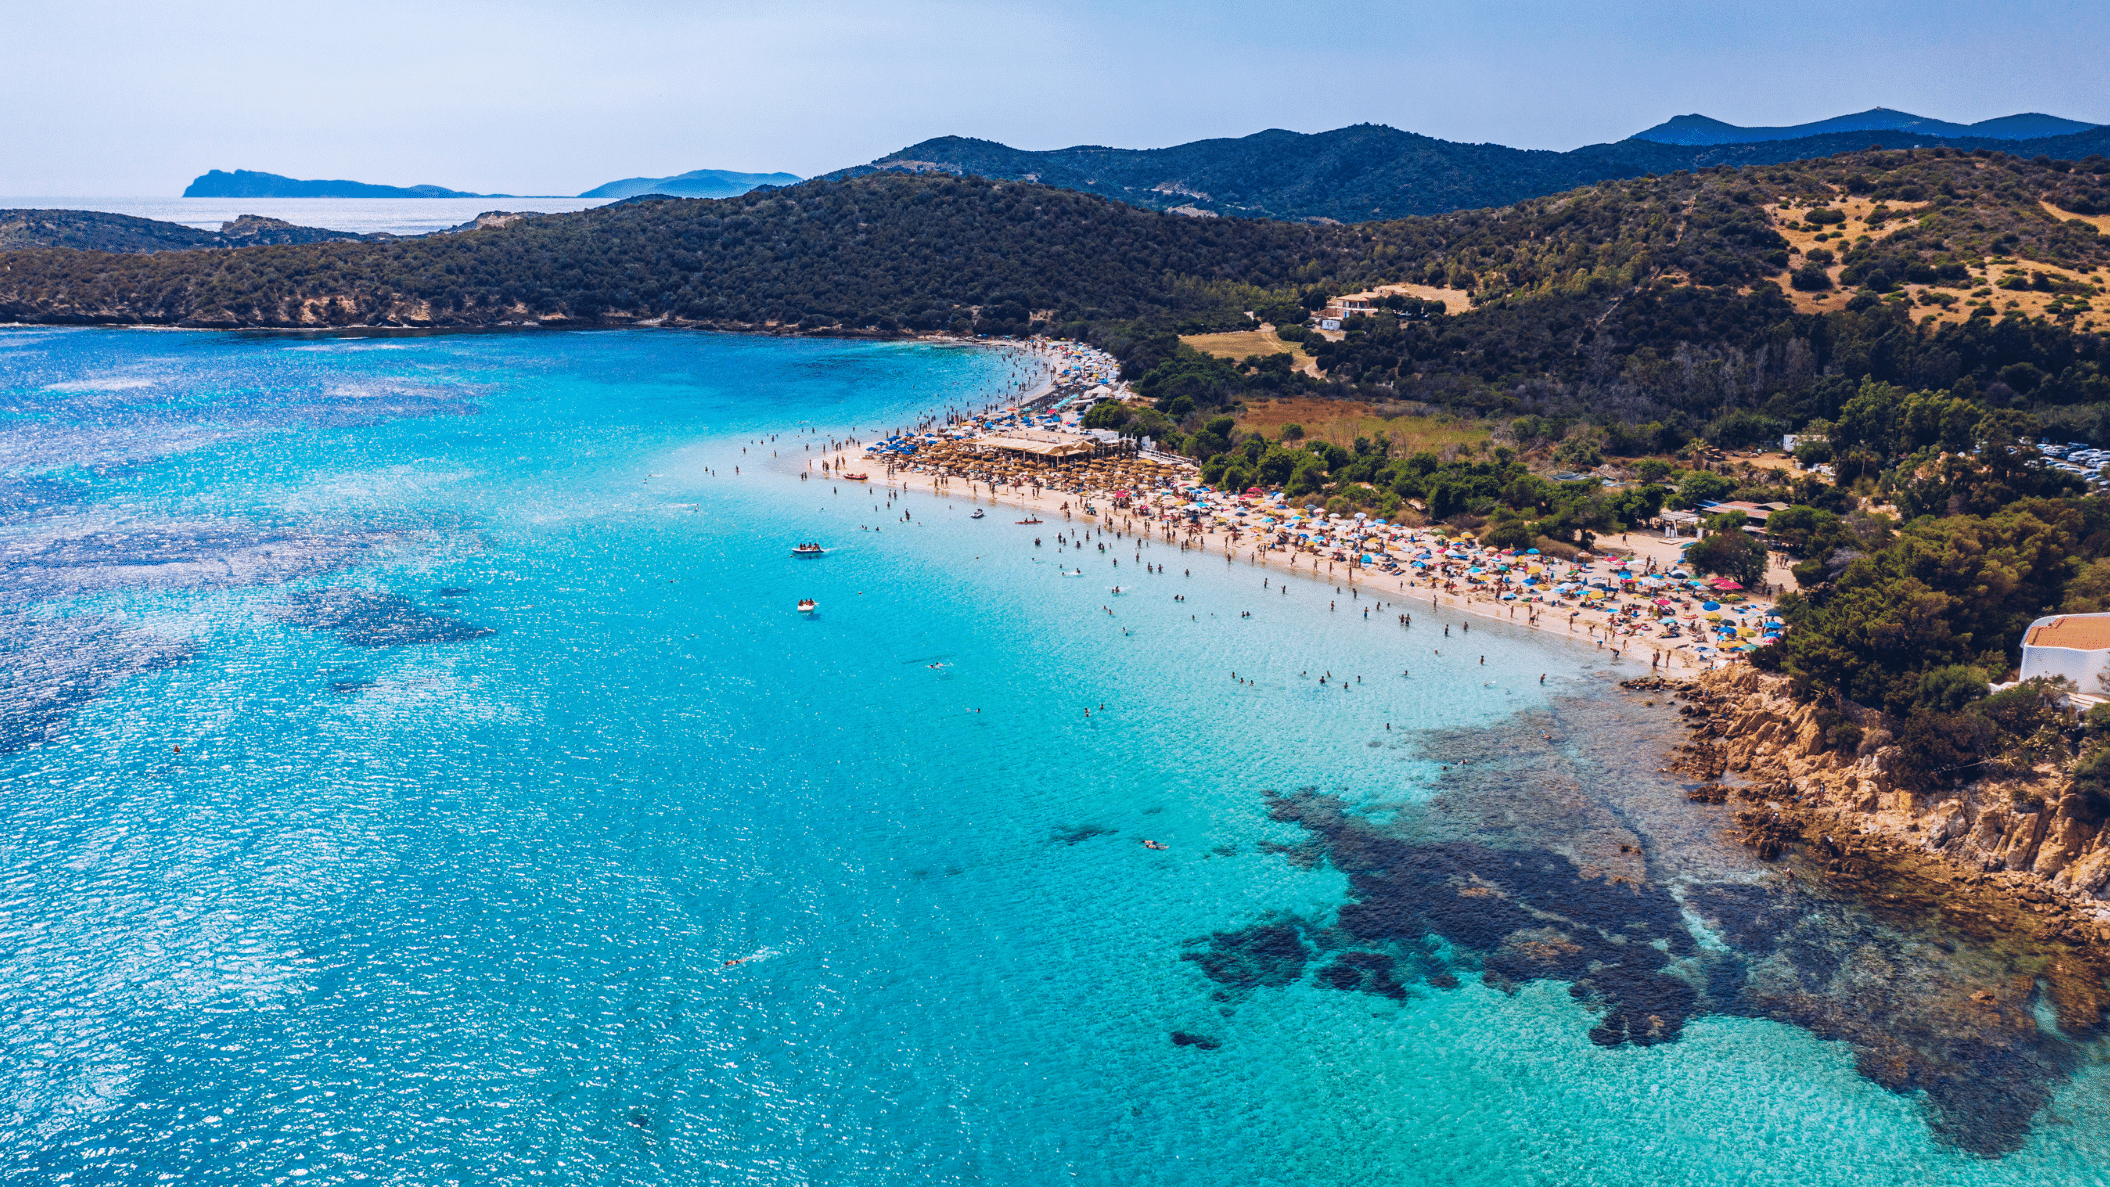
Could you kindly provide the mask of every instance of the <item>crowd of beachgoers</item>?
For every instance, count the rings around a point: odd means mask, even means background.
[[[1034,512],[1224,555],[1227,561],[1274,566],[1348,590],[1388,590],[1535,628],[1581,635],[1616,653],[1648,653],[1653,667],[1710,667],[1742,656],[1777,639],[1785,629],[1773,605],[1729,580],[1704,578],[1679,564],[1606,546],[1601,552],[1499,548],[1483,544],[1472,531],[1327,512],[1277,490],[1222,491],[1200,481],[1190,462],[1141,454],[1131,443],[1103,441],[1095,455],[1056,460],[989,446],[989,440],[1042,429],[1077,435],[1084,402],[1043,400],[947,412],[871,443],[840,442],[807,465],[821,477],[883,480],[891,487],[1010,503]],[[1082,344],[1035,342],[1030,349],[1054,374],[1044,391],[1117,382],[1115,360]]]
[[[1010,411],[1030,416],[1032,427],[1077,429],[1078,414],[1096,400],[1126,393],[1119,376],[1120,364],[1112,355],[1082,343],[1057,339],[1036,338],[994,346],[1011,364],[1002,381],[1001,393],[978,405],[946,408],[927,417],[914,426],[891,430],[889,440],[913,443],[917,434],[934,426],[961,423]]]

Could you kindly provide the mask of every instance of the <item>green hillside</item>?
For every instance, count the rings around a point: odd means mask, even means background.
[[[2045,393],[2067,392],[2071,368],[2096,357],[2093,306],[2110,249],[2093,225],[2045,209],[2045,197],[2090,208],[2101,199],[2103,159],[2076,164],[1925,150],[1866,153],[1745,170],[1720,169],[1609,183],[1501,208],[1343,226],[1173,216],[1042,185],[895,172],[821,181],[724,200],[644,200],[450,236],[129,257],[65,251],[11,252],[0,275],[0,316],[25,321],[242,327],[665,324],[783,332],[1016,334],[1061,327],[1121,344],[1139,377],[1167,361],[1171,333],[1249,326],[1247,310],[1286,325],[1331,294],[1391,281],[1469,289],[1475,308],[1464,316],[1359,323],[1343,343],[1312,343],[1332,392],[1442,407],[1699,427],[1738,416],[1763,431],[1793,422],[1814,386],[1838,376],[1941,385],[2029,360],[2047,375]],[[1185,416],[1310,378],[1246,375],[1220,359],[1181,380]],[[1996,281],[2054,314],[1985,345],[2006,299],[1968,295]],[[1814,266],[1820,283],[1864,290],[1825,314],[1796,306],[1797,288]],[[1820,254],[1792,255],[1785,231],[1804,238],[1813,227],[1841,227]],[[1847,238],[1836,203],[1875,203]]]
[[[367,238],[356,234],[300,226],[281,220],[245,214],[224,223],[218,231],[206,231],[182,224],[103,212],[54,209],[0,209],[0,251],[50,247],[106,252],[139,253],[244,247],[268,244],[302,244]]]

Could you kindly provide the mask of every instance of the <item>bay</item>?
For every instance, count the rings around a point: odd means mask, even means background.
[[[1952,1136],[1959,1110],[1864,1079],[1852,1047],[1704,993],[1673,1042],[1593,1043],[1609,1005],[1554,975],[1506,982],[1464,934],[1388,946],[1341,935],[1353,846],[1375,836],[1586,868],[1638,862],[1686,934],[1633,933],[1697,984],[1739,957],[1707,921],[1730,893],[1774,884],[1652,769],[1674,733],[1662,710],[1620,695],[1601,652],[1484,623],[1445,640],[1446,614],[1408,601],[1410,629],[1325,586],[1262,587],[1260,571],[1121,537],[1102,575],[1063,579],[1053,539],[1080,526],[969,519],[970,503],[799,478],[809,443],[885,428],[1004,387],[1014,363],[992,350],[640,331],[360,338],[28,329],[0,331],[0,613],[11,678],[0,706],[0,1130],[9,1181],[965,1183],[1977,1183],[2098,1181],[2110,1160],[2100,1048],[2076,1042],[2064,1072],[2008,1071],[2049,1096],[1994,1156]],[[1806,965],[1862,961],[1875,944],[1841,938]],[[1339,805],[1354,828],[1312,824],[1314,796]],[[1644,902],[1593,876],[1590,902]],[[1886,937],[1894,969],[1914,969],[1910,938]],[[1393,979],[1334,974],[1358,953]]]

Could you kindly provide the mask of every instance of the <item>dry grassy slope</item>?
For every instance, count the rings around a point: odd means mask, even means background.
[[[1249,356],[1264,356],[1287,352],[1293,357],[1295,369],[1317,376],[1316,363],[1298,344],[1287,342],[1277,337],[1272,326],[1264,324],[1258,329],[1249,331],[1181,336],[1181,341],[1205,353],[1239,361]]]
[[[1440,453],[1447,445],[1483,445],[1490,437],[1490,430],[1482,424],[1443,416],[1404,415],[1384,416],[1380,410],[1362,402],[1310,397],[1291,397],[1249,402],[1237,421],[1241,432],[1260,432],[1272,439],[1278,437],[1282,427],[1293,423],[1302,426],[1308,439],[1322,439],[1350,449],[1357,437],[1373,438],[1381,432],[1390,438],[1394,457],[1424,450]]]
[[[1398,282],[1378,285],[1359,293],[1343,295],[1350,296],[1377,297],[1392,294],[1397,294],[1427,301],[1437,301],[1445,305],[1447,315],[1456,315],[1468,311],[1472,304],[1472,293],[1465,290],[1422,284]]]
[[[1799,261],[1811,248],[1822,247],[1840,255],[1863,234],[1876,244],[1918,224],[1917,215],[1930,209],[1930,203],[1881,202],[1840,193],[1826,205],[1847,215],[1847,222],[1819,230],[1801,221],[1801,210],[1784,210],[1779,203],[1769,203],[1765,209]],[[1969,319],[1975,304],[1966,294],[1994,284],[2013,268],[2031,269],[2031,262],[2020,256],[2014,265],[1992,262],[2010,257],[1981,257],[1975,262],[1964,260],[1973,277],[1969,285],[1904,284],[1900,289],[1913,301],[1918,321],[1959,323]],[[1842,307],[1851,290],[1839,288],[1823,293],[1802,292],[1791,287],[1789,274],[1783,274],[1773,279],[1800,312],[1818,312]],[[2028,316],[2045,316],[2056,294],[1997,290],[1988,299],[2001,314],[2013,308]],[[2110,216],[2074,216],[2040,200],[2038,206],[2049,218],[2084,221],[2101,231],[2110,230]],[[2099,275],[2093,270],[2036,265],[2055,279],[2087,281]],[[1919,304],[1922,293],[1946,293],[1959,299],[1949,306]],[[1867,219],[1876,206],[1887,206],[1893,215],[1880,226],[1871,228]],[[1837,285],[1845,263],[1836,261],[1827,270]],[[2077,323],[2086,329],[2097,321],[2084,314]],[[1828,231],[1844,235],[1819,241],[1817,236]]]
[[[2096,228],[2099,233],[2110,234],[2110,214],[2085,215],[2063,210],[2049,202],[2040,200],[2038,207],[2051,217],[2064,221],[2078,220]]]

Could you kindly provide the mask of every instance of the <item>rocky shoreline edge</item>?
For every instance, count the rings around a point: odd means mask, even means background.
[[[1865,714],[1865,743],[1849,751],[1827,746],[1821,707],[1794,701],[1786,678],[1739,666],[1681,679],[1650,677],[1621,682],[1630,691],[1661,691],[1677,698],[1692,738],[1675,751],[1670,769],[1697,778],[1687,798],[1731,809],[1732,836],[1793,878],[1813,878],[1850,893],[1885,923],[1953,934],[2002,955],[2013,975],[2010,1003],[2020,1003],[2041,987],[2055,1008],[2060,1029],[2076,1039],[2101,1034],[2110,1001],[2110,857],[2110,825],[2090,821],[2059,775],[2044,769],[2025,779],[1987,779],[1942,792],[1909,791],[1894,778],[1895,754],[1877,713],[1847,705],[1844,712]],[[1997,1005],[1994,990],[1978,1000]]]

